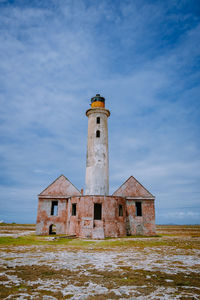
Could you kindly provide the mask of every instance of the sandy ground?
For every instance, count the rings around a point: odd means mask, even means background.
[[[159,237],[147,238],[127,238],[93,242],[81,247],[77,239],[75,244],[70,241],[65,244],[55,244],[35,245],[13,245],[1,243],[0,252],[0,279],[1,299],[200,299],[200,238],[198,234],[200,228],[195,231],[185,229],[185,236],[182,229],[178,234],[178,227],[171,231],[164,227],[159,227],[158,232],[164,235]],[[12,229],[9,233],[4,229],[0,229],[1,235],[7,237],[11,235],[14,239],[32,234],[34,231]],[[166,236],[166,231],[171,233]]]

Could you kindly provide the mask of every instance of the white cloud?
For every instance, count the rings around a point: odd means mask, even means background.
[[[113,191],[132,174],[156,196],[159,211],[169,203],[171,208],[175,205],[185,205],[189,196],[194,205],[198,204],[199,156],[199,123],[198,119],[199,111],[198,97],[199,89],[198,79],[199,71],[195,67],[199,50],[199,25],[191,13],[176,10],[176,4],[151,4],[139,1],[120,1],[118,6],[114,3],[103,1],[89,5],[82,1],[58,1],[54,4],[44,1],[39,8],[30,4],[26,6],[11,5],[1,8],[0,66],[1,118],[1,134],[3,142],[0,149],[2,172],[1,186],[8,190],[16,188],[15,199],[21,199],[25,205],[28,194],[32,197],[59,175],[63,173],[80,189],[84,184],[87,128],[87,119],[84,114],[89,105],[89,98],[99,91],[107,98],[106,106],[112,111],[109,121],[110,167],[111,191]],[[15,203],[14,198],[9,197],[10,203]]]

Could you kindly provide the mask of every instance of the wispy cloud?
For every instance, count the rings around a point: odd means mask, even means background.
[[[198,12],[195,1],[186,2],[172,1],[151,3],[146,1],[34,1],[28,3],[24,1],[0,1],[0,83],[1,144],[0,151],[1,174],[1,203],[8,203],[1,212],[0,219],[31,222],[35,220],[37,203],[36,195],[63,172],[80,189],[84,184],[87,129],[87,119],[84,114],[89,105],[89,98],[99,91],[107,98],[106,106],[112,111],[109,123],[110,172],[111,193],[132,174],[144,184],[156,196],[157,215],[160,223],[170,217],[171,222],[175,222],[177,218],[169,213],[176,206],[179,212],[187,213],[187,208],[180,209],[189,202],[191,206],[199,208],[199,151],[200,147],[199,132],[199,62],[198,57],[200,44]],[[167,210],[168,218],[163,215],[163,209]],[[186,219],[192,221],[193,217],[188,215]],[[22,215],[18,212],[23,210],[27,212]]]

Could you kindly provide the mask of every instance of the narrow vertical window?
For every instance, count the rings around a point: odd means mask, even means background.
[[[99,138],[100,136],[100,131],[98,129],[96,132],[96,137]]]
[[[73,203],[72,206],[72,216],[76,216],[76,203]]]
[[[135,203],[136,207],[136,216],[142,216],[142,203],[141,202],[137,202]]]
[[[123,206],[121,205],[119,205],[119,216],[123,216]]]
[[[97,117],[96,119],[96,123],[99,124],[100,124],[100,117]]]
[[[51,215],[56,216],[58,215],[58,201],[52,201],[51,206]]]
[[[95,203],[94,206],[94,220],[101,220],[102,216],[102,205],[98,203]]]

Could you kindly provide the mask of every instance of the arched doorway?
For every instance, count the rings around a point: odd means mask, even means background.
[[[49,228],[49,234],[52,235],[54,234],[55,236],[56,232],[56,225],[52,224],[51,224]]]

